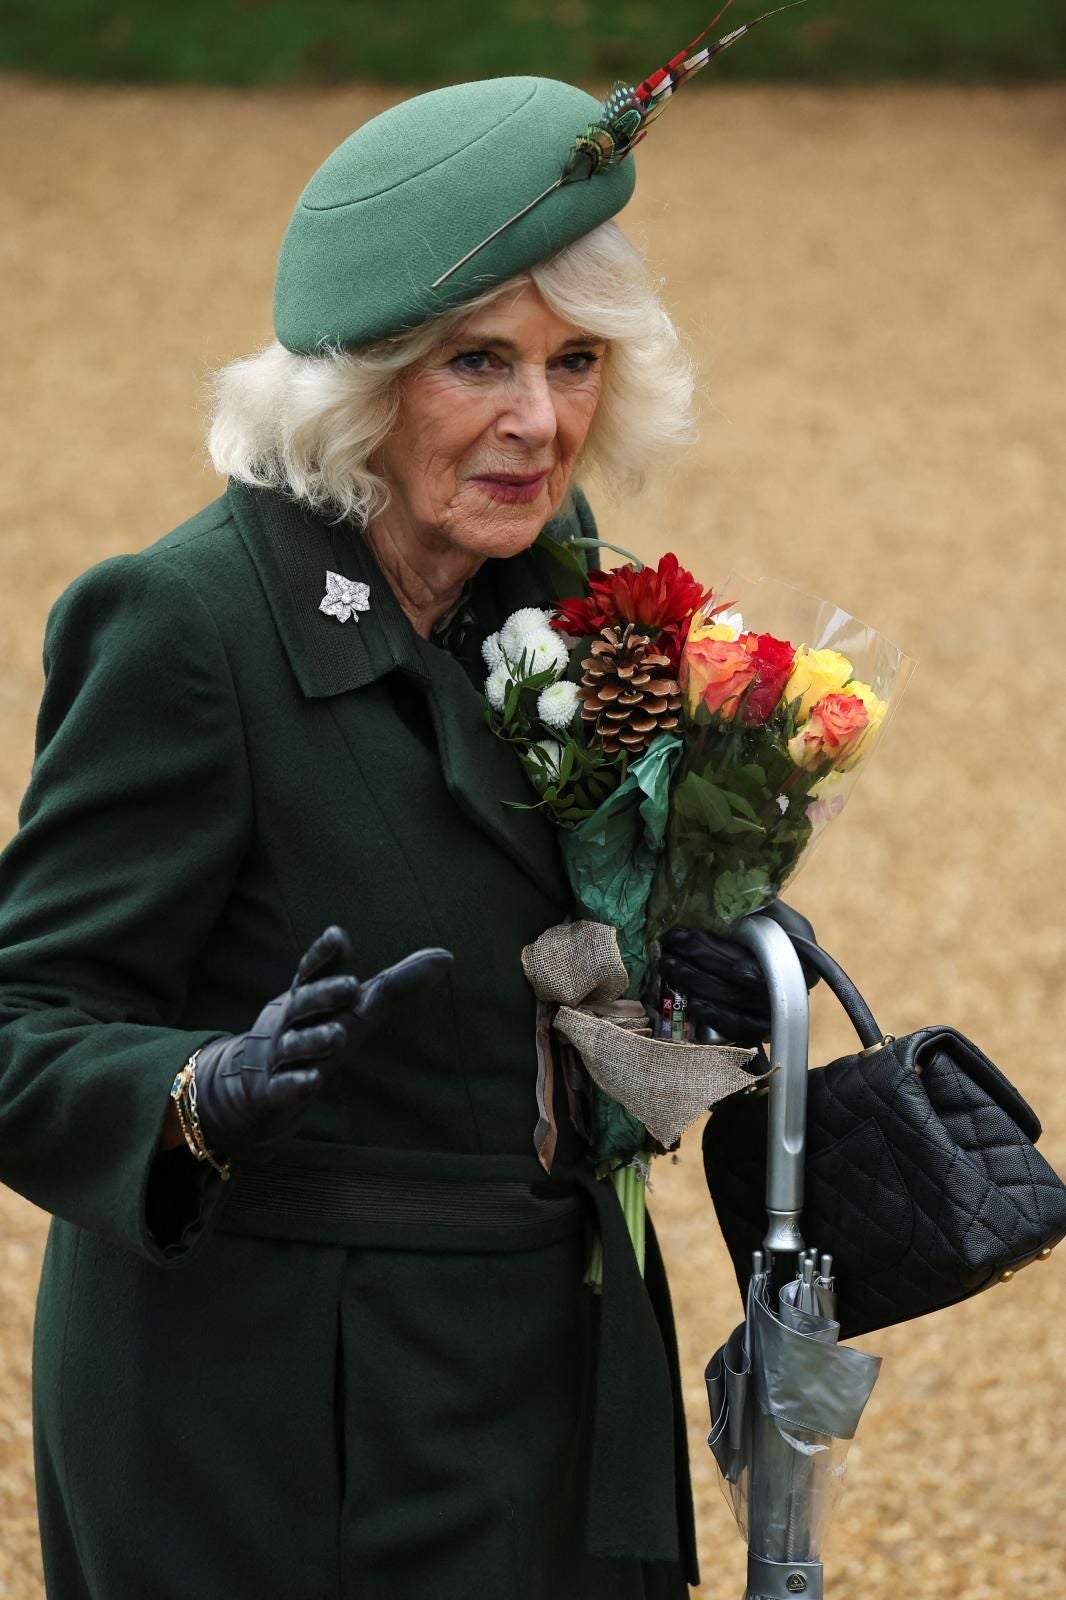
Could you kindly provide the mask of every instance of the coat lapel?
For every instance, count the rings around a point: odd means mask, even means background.
[[[387,585],[376,569],[369,575],[359,557],[370,554],[349,528],[327,525],[290,499],[276,492],[252,490],[231,481],[226,494],[240,534],[255,566],[291,667],[305,697],[318,698],[346,693],[372,684],[398,664],[380,622]],[[342,625],[318,609],[325,592],[327,569],[370,585],[370,611]]]
[[[342,719],[359,717],[359,692],[399,671],[409,676],[425,696],[431,714],[445,785],[458,807],[543,890],[562,904],[569,898],[554,830],[538,811],[525,809],[535,797],[513,752],[488,729],[478,672],[466,669],[455,657],[415,633],[363,540],[349,527],[329,526],[283,496],[271,491],[253,491],[232,483],[227,491],[238,529],[254,563],[292,669],[303,693],[310,698],[337,697],[334,709]],[[550,562],[528,553],[506,562],[488,562],[473,583],[478,617],[467,653],[477,658],[481,642],[516,606],[545,603],[551,598]],[[369,586],[370,610],[342,624],[319,610],[327,569]]]

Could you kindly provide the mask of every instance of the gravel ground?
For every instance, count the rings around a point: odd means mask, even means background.
[[[846,960],[893,1032],[944,1019],[971,1033],[1038,1106],[1048,1159],[1066,1171],[1066,1075],[1062,1070],[1064,701],[1051,667],[1062,636],[1066,314],[1063,298],[1066,90],[746,90],[691,93],[639,153],[641,183],[626,223],[651,254],[702,370],[702,441],[655,494],[619,507],[597,496],[603,530],[647,553],[669,544],[713,581],[734,568],[777,575],[827,595],[898,639],[921,663],[881,754],[791,897]],[[0,480],[4,581],[0,594],[0,823],[8,834],[29,767],[44,615],[60,588],[92,561],[148,543],[217,492],[199,442],[205,372],[268,337],[272,262],[290,204],[317,160],[390,97],[370,89],[286,94],[74,89],[9,80],[0,83],[0,138],[8,156],[0,280],[7,318],[0,396],[9,467]],[[887,1359],[858,1439],[828,1561],[830,1598],[1004,1600],[1063,1592],[1066,1274],[1056,1257],[964,1307],[862,1341]],[[718,1495],[703,1440],[702,1362],[739,1315],[737,1295],[703,1187],[695,1136],[676,1165],[660,1164],[653,1195],[679,1308],[707,1595],[741,1592],[744,1551]],[[28,1386],[30,1320],[44,1218],[6,1190],[0,1197],[0,1597],[41,1596],[33,1514]],[[815,1060],[841,1052],[848,1034],[824,998],[815,1006]]]

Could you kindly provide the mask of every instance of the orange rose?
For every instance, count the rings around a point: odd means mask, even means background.
[[[812,709],[809,719],[789,742],[789,753],[796,766],[806,770],[813,770],[829,760],[837,767],[842,765],[864,734],[869,724],[869,711],[857,695],[833,693],[824,696]]]
[[[685,649],[682,660],[682,680],[685,684],[690,714],[694,714],[698,705],[702,704],[713,713],[719,713],[724,720],[731,720],[736,714],[739,700],[756,675],[756,663],[750,651],[740,642],[720,639],[700,638],[690,640]]]

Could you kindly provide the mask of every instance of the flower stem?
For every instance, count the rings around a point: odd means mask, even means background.
[[[634,1244],[640,1272],[644,1276],[646,1249],[646,1187],[647,1181],[643,1171],[634,1170],[638,1181],[637,1194],[636,1230]]]
[[[603,540],[584,538],[573,538],[567,541],[568,548],[601,549],[607,549],[617,554],[625,556],[630,563],[638,573],[644,569],[644,564],[638,556],[623,547]]]
[[[640,1273],[644,1275],[646,1239],[646,1189],[647,1155],[634,1158],[629,1162],[612,1170],[610,1180],[618,1198],[633,1246]],[[598,1234],[592,1243],[584,1281],[596,1293],[602,1292],[603,1278],[603,1259],[602,1242]]]
[[[638,1267],[643,1276],[645,1261],[646,1215],[645,1188],[646,1180],[643,1165],[634,1160],[614,1170],[611,1177],[620,1202],[637,1259]]]
[[[603,1279],[603,1261],[602,1242],[598,1231],[592,1242],[584,1282],[589,1287],[597,1294],[602,1293]]]

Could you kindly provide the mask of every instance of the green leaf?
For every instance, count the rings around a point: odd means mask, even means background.
[[[715,917],[724,929],[741,917],[758,910],[773,899],[774,893],[769,876],[761,866],[723,871],[716,879],[713,890]]]
[[[727,835],[735,835],[739,834],[756,835],[764,838],[766,830],[757,822],[749,821],[746,817],[734,816],[721,831]]]
[[[724,830],[730,822],[731,811],[727,798],[719,788],[695,773],[689,773],[676,787],[673,797],[673,806],[675,814],[686,820],[700,823],[713,833]]]
[[[536,673],[532,673],[522,679],[522,688],[530,692],[539,694],[540,690],[558,680],[560,675],[558,667],[551,666]]]
[[[750,802],[741,794],[723,786],[723,791],[730,806],[733,811],[753,822],[757,822],[756,812]]]
[[[617,1103],[597,1088],[593,1095],[592,1110],[593,1130],[592,1141],[593,1157],[597,1162],[618,1160],[623,1161],[646,1150],[649,1143],[649,1137],[642,1123]]]
[[[557,541],[549,536],[542,534],[535,543],[535,549],[552,563],[558,565],[574,577],[577,583],[576,593],[581,594],[585,590],[587,578],[583,559],[574,551],[571,540],[564,543]]]

